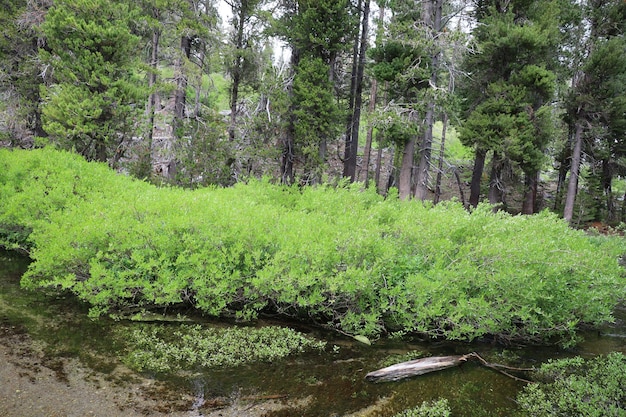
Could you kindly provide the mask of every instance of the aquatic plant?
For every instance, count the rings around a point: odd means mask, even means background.
[[[451,417],[451,410],[448,404],[448,400],[444,398],[427,402],[423,402],[420,406],[405,410],[395,415],[394,417]]]
[[[289,328],[272,326],[259,328],[239,327],[216,328],[197,325],[181,325],[174,328],[170,325],[144,325],[130,332],[125,339],[129,352],[124,361],[131,367],[140,371],[167,372],[199,368],[231,367],[256,362],[271,362],[298,353],[315,350],[322,350],[327,346],[324,342],[307,337]]]

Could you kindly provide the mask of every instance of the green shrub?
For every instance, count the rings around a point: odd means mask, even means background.
[[[585,360],[580,357],[551,361],[540,368],[537,375],[538,383],[527,385],[518,396],[518,402],[520,410],[519,416],[547,417],[562,416],[599,417],[621,417],[626,416],[626,358],[622,353],[614,352],[604,356],[600,356],[593,359]]]
[[[612,320],[611,311],[624,294],[623,270],[617,258],[626,252],[624,239],[586,235],[547,211],[534,216],[511,216],[482,205],[470,213],[455,201],[432,206],[380,197],[373,189],[363,190],[360,184],[296,188],[275,185],[266,180],[253,180],[230,187],[191,190],[160,188],[111,172],[102,165],[88,163],[71,154],[46,150],[0,152],[0,238],[5,245],[27,246],[34,261],[21,282],[28,288],[48,287],[69,290],[92,305],[93,316],[187,303],[210,315],[234,314],[250,320],[263,311],[310,319],[345,332],[372,337],[388,332],[415,333],[434,338],[466,340],[488,337],[507,343],[512,341],[574,343],[579,324],[597,324]]]

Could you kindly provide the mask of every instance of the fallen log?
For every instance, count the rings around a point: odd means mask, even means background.
[[[469,358],[474,356],[471,354],[466,355],[460,355],[431,357],[423,358],[400,363],[371,372],[366,375],[366,380],[370,382],[386,382],[395,381],[411,377],[458,366],[466,362]]]
[[[482,365],[486,367],[497,371],[509,377],[519,381],[528,383],[528,380],[513,375],[506,371],[516,371],[523,372],[534,371],[534,368],[517,368],[504,365],[489,363],[476,353],[473,352],[468,354],[447,356],[431,357],[423,358],[400,363],[371,372],[366,375],[366,380],[370,382],[390,382],[425,374],[461,365],[471,359],[477,361]]]

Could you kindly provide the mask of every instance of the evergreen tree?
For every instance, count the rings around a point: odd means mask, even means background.
[[[240,89],[246,84],[251,84],[258,79],[259,68],[260,44],[259,36],[266,23],[266,18],[261,8],[265,0],[226,0],[233,14],[232,21],[232,33],[229,40],[231,50],[226,60],[226,69],[231,78],[230,99],[230,116],[229,139],[234,142],[239,106],[239,97]]]
[[[320,174],[326,163],[328,142],[335,140],[340,128],[341,113],[334,89],[336,81],[335,70],[339,56],[351,39],[354,28],[349,0],[299,0],[294,2],[284,1],[284,15],[276,29],[277,33],[289,43],[292,49],[291,64],[293,75],[293,83],[289,88],[291,102],[283,146],[281,174],[283,181],[292,182],[294,175],[294,163],[299,160],[303,163],[303,181],[308,182],[317,182],[321,180]],[[315,138],[315,144],[310,143]]]
[[[375,63],[372,70],[375,76],[379,81],[385,82],[388,88],[388,99],[396,104],[387,108],[392,111],[383,130],[387,139],[395,143],[400,154],[400,164],[398,185],[400,199],[410,198],[412,187],[414,160],[420,133],[420,122],[426,112],[426,92],[430,85],[432,57],[427,50],[427,45],[415,30],[422,20],[422,11],[413,0],[397,0],[390,3],[392,15],[386,38],[370,51]]]
[[[583,163],[587,162],[590,168],[591,175],[598,178],[594,182],[600,183],[595,200],[605,200],[603,206],[609,217],[614,220],[616,215],[613,199],[611,183],[615,173],[624,172],[624,127],[626,123],[626,104],[624,98],[626,94],[626,43],[624,39],[626,12],[626,3],[615,0],[592,0],[581,5],[582,20],[588,29],[586,36],[578,45],[578,55],[580,56],[571,89],[565,101],[567,122],[574,133],[569,182],[564,209],[564,218],[570,222],[574,220],[574,206],[579,184],[579,177]],[[600,212],[595,209],[592,216],[581,220],[599,220]],[[587,157],[587,161],[583,160],[583,152]]]
[[[42,27],[46,40],[47,49],[40,51],[41,60],[52,69],[54,82],[50,85],[42,88],[43,104],[43,127],[53,141],[64,148],[73,149],[92,160],[105,161],[116,156],[115,152],[133,132],[137,105],[143,97],[144,91],[136,86],[139,80],[133,80],[135,65],[136,48],[140,39],[129,29],[129,19],[135,11],[130,4],[109,0],[57,0],[48,13]]]
[[[490,203],[505,203],[506,193],[505,180],[502,175],[503,167],[508,165],[521,170],[525,178],[523,213],[534,213],[538,173],[544,161],[544,153],[551,135],[551,116],[550,101],[554,90],[555,76],[551,68],[556,56],[555,51],[558,27],[556,18],[558,11],[555,2],[521,1],[506,1],[478,2],[476,12],[481,24],[474,31],[477,52],[468,56],[465,69],[473,75],[464,87],[464,93],[468,104],[467,119],[460,132],[464,145],[474,147],[476,154],[471,186],[470,204],[476,207],[480,198],[482,174],[488,151],[492,153],[492,166],[490,182]]]

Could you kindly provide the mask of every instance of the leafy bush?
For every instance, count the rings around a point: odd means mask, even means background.
[[[168,372],[180,369],[193,369],[199,367],[211,368],[225,366],[236,366],[259,361],[273,361],[295,353],[313,350],[321,350],[325,348],[325,343],[311,339],[289,328],[276,327],[250,328],[235,327],[223,328],[205,328],[199,325],[182,325],[175,330],[168,326],[145,326],[131,332],[128,343],[130,351],[125,361],[133,368],[141,371]]]
[[[521,416],[546,417],[563,416],[598,417],[621,417],[626,416],[626,358],[622,353],[614,352],[604,356],[600,356],[589,360],[585,360],[579,357],[552,361],[543,365],[538,372],[537,377],[540,383],[527,385],[518,396]]]
[[[389,331],[460,340],[495,337],[502,342],[520,341],[573,343],[580,323],[596,324],[611,320],[611,312],[624,293],[623,269],[617,260],[626,250],[624,239],[584,235],[548,211],[534,216],[512,216],[481,206],[470,213],[455,201],[432,206],[380,197],[373,189],[362,190],[360,184],[310,187],[287,187],[256,180],[226,188],[196,189],[160,188],[110,172],[103,165],[88,163],[71,154],[47,150],[0,152],[0,237],[2,244],[27,246],[34,261],[21,282],[28,288],[49,287],[69,290],[92,305],[91,314],[116,313],[187,303],[210,315],[234,314],[249,320],[264,311],[315,320],[348,333],[375,336]]]

